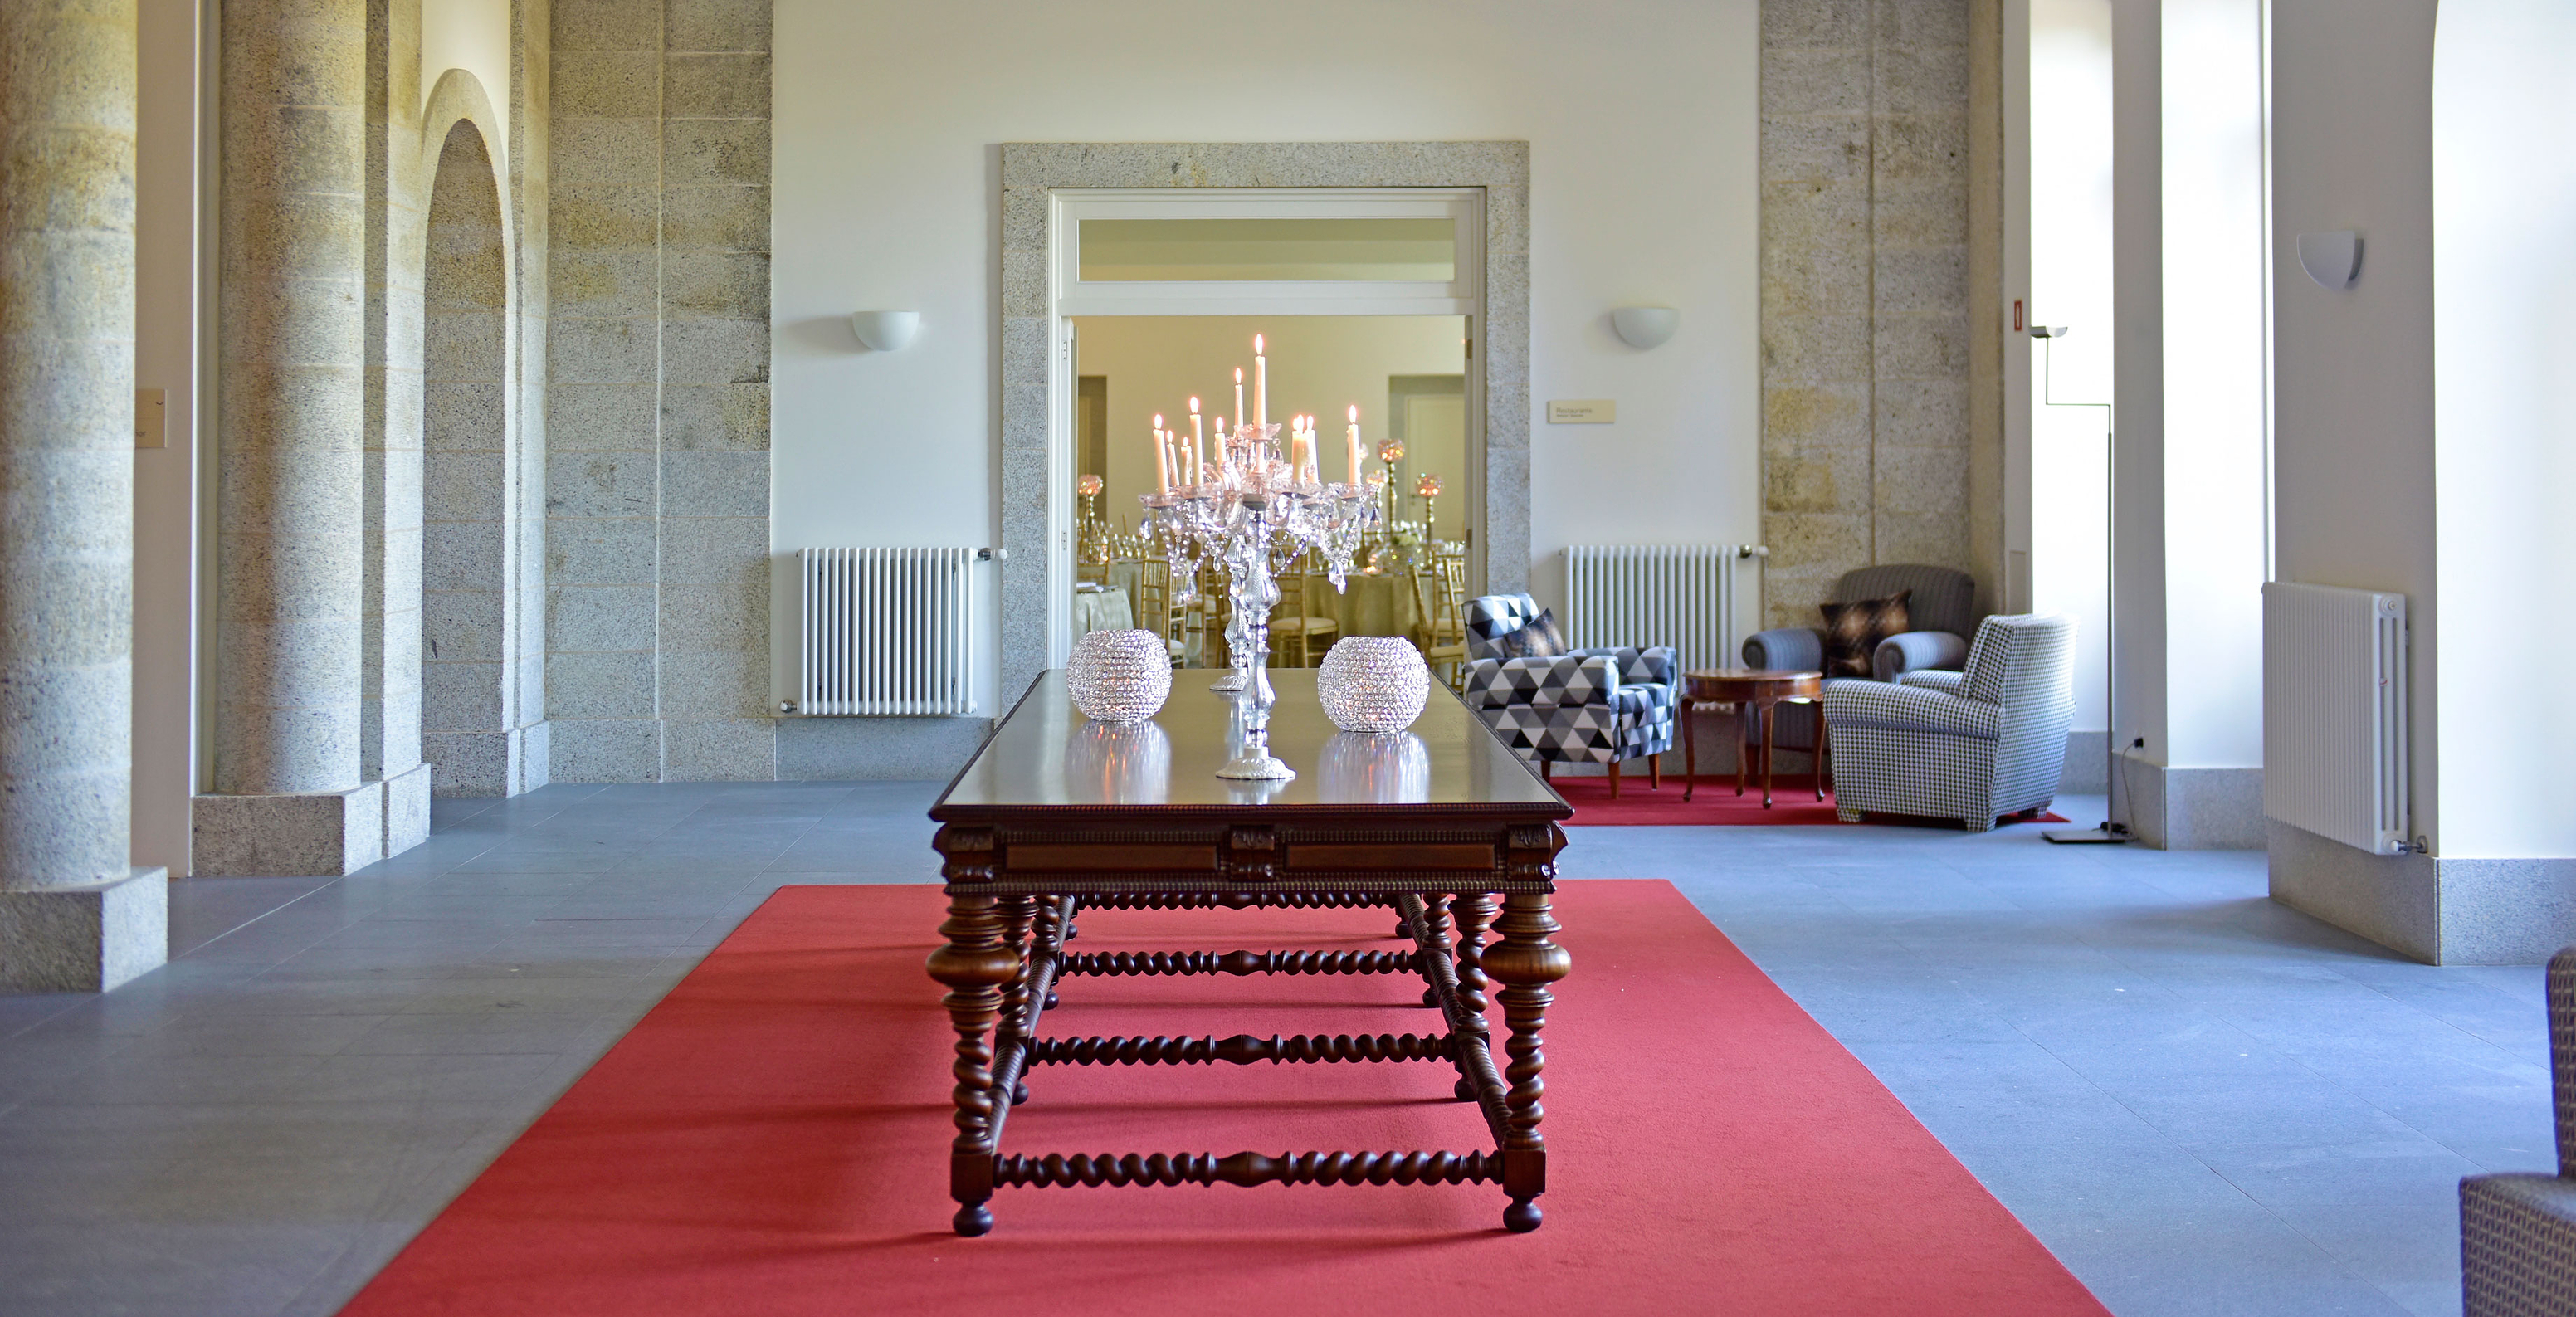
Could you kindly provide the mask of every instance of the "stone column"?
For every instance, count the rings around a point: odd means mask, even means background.
[[[362,779],[365,486],[365,0],[234,0],[223,20],[220,359],[215,794],[198,798],[195,863],[199,874],[334,875],[382,857],[383,785]]]
[[[0,991],[79,991],[108,989],[166,960],[166,872],[128,867],[131,711],[136,13],[133,0],[12,0],[0,6],[0,160],[8,161],[8,197],[0,206]]]

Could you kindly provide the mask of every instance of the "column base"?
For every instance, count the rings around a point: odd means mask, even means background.
[[[425,842],[431,829],[432,767],[424,763],[384,780],[382,858],[390,858]]]
[[[195,798],[193,810],[193,871],[199,877],[272,876],[342,876],[384,858],[387,840],[385,782],[370,782],[344,792],[283,795],[202,795]],[[425,766],[397,780],[407,781],[427,771]]]
[[[501,732],[432,732],[424,735],[424,758],[436,767],[435,794],[442,798],[486,798],[514,796],[548,784],[550,741],[547,723]]]
[[[127,878],[82,886],[0,891],[0,992],[105,992],[164,964],[168,959],[167,869],[135,868]]]

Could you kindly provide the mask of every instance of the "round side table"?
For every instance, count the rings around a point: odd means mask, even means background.
[[[1728,704],[1737,707],[1737,795],[1744,795],[1748,762],[1748,730],[1758,732],[1762,761],[1763,807],[1772,807],[1773,708],[1785,701],[1820,701],[1823,678],[1821,672],[1732,668],[1685,672],[1681,708],[1686,760],[1685,801],[1689,800],[1696,785],[1695,742],[1691,713],[1702,704]],[[1827,736],[1820,715],[1813,761],[1813,784],[1817,799],[1822,801]]]

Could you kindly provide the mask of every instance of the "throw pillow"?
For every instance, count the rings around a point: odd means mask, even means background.
[[[1519,629],[1499,637],[1496,643],[1506,658],[1543,658],[1559,656],[1567,652],[1566,642],[1553,618],[1552,609],[1543,611]]]
[[[1882,639],[1911,630],[1908,604],[1910,588],[1887,598],[1820,605],[1825,621],[1824,672],[1827,677],[1873,677],[1873,653]]]

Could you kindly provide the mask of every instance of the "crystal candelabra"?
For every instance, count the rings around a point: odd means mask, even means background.
[[[1371,485],[1321,482],[1281,458],[1278,441],[1280,424],[1243,424],[1218,439],[1219,459],[1170,492],[1141,495],[1147,525],[1164,542],[1180,602],[1193,598],[1202,562],[1220,563],[1227,571],[1229,671],[1212,689],[1242,692],[1247,717],[1242,749],[1217,775],[1243,779],[1288,779],[1296,773],[1267,752],[1267,712],[1277,698],[1266,673],[1270,614],[1280,597],[1275,575],[1308,551],[1320,553],[1335,590],[1342,589],[1365,530],[1379,519]]]

